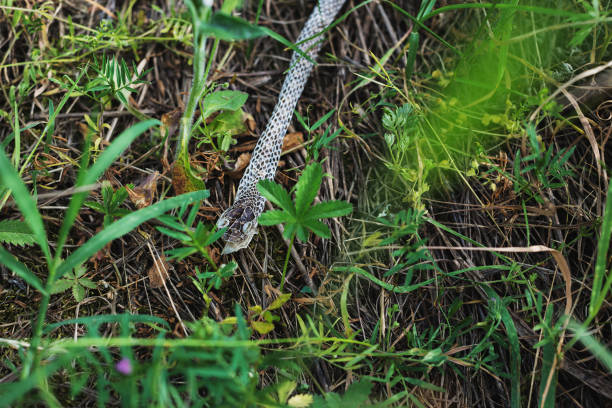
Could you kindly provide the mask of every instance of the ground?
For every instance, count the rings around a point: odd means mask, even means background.
[[[285,240],[282,226],[261,227],[248,249],[221,256],[222,241],[206,242],[218,215],[233,202],[238,183],[254,146],[276,102],[292,51],[269,36],[221,42],[215,54],[210,40],[205,55],[213,55],[207,86],[249,94],[238,116],[216,111],[204,118],[187,148],[192,172],[210,194],[195,206],[193,224],[202,223],[200,248],[182,259],[172,259],[170,250],[185,247],[185,230],[167,232],[194,207],[163,211],[103,244],[47,289],[56,292],[47,297],[1,253],[0,308],[0,384],[16,406],[61,406],[174,404],[217,406],[257,405],[296,406],[299,396],[317,406],[451,406],[612,406],[611,332],[609,231],[612,221],[607,193],[610,182],[610,63],[609,2],[501,2],[499,9],[483,3],[439,1],[433,9],[443,11],[428,18],[427,2],[347,2],[329,33],[288,132],[275,181],[289,191],[310,163],[320,163],[325,174],[314,203],[336,200],[352,203],[351,215],[325,220],[331,232],[329,239],[311,233],[307,242]],[[188,8],[179,1],[4,1],[0,1],[0,144],[37,204],[52,254],[60,244],[64,261],[103,231],[122,231],[121,220],[194,188],[176,163],[180,122],[193,81],[194,37]],[[26,225],[31,219],[4,169],[0,186],[0,219],[27,222],[0,230],[2,246],[44,284],[55,269]],[[96,163],[128,127],[152,118],[163,122],[146,129],[97,177],[63,245],[62,230],[85,157]],[[294,41],[313,6],[308,1],[247,2],[233,14]],[[113,74],[126,69],[124,88]],[[163,397],[173,388],[182,397]],[[37,341],[46,351],[34,352]]]

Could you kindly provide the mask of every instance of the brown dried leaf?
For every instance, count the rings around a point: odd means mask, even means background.
[[[233,169],[229,170],[228,173],[233,176],[238,175],[244,170],[249,163],[251,158],[251,154],[249,153],[242,153],[237,159],[235,163],[234,164]]]
[[[168,278],[168,269],[169,265],[164,256],[160,258],[155,258],[154,263],[148,271],[148,275],[151,288],[159,288],[164,286],[165,282]]]
[[[304,139],[303,134],[302,132],[292,132],[294,133],[289,133],[284,137],[283,142],[282,150],[283,152],[294,148],[304,143]]]
[[[151,205],[155,196],[157,185],[157,181],[161,176],[159,172],[155,172],[147,177],[146,179],[133,189],[129,188],[129,186],[126,186],[126,190],[128,193],[130,200],[140,209]]]
[[[246,113],[243,113],[243,120],[245,124],[247,129],[251,132],[254,132],[256,128],[256,123],[254,117],[249,113],[244,112]]]

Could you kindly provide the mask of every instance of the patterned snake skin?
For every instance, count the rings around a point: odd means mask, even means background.
[[[228,227],[223,237],[226,243],[223,253],[230,253],[246,247],[250,242],[257,229],[257,218],[263,211],[265,199],[257,190],[256,186],[259,181],[265,179],[273,179],[278,165],[283,140],[297,102],[301,95],[313,67],[311,62],[294,52],[289,71],[284,81],[278,100],[264,132],[258,141],[248,167],[240,182],[234,204],[223,213],[217,222],[218,228]],[[315,60],[321,47],[322,41],[322,35],[311,39],[331,24],[334,18],[346,0],[320,0],[314,9],[297,40],[299,48],[313,60]]]

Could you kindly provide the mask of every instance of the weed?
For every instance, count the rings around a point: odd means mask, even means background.
[[[196,225],[196,220],[200,206],[199,203],[184,202],[175,216],[164,215],[157,219],[167,227],[157,227],[158,231],[182,243],[185,247],[177,248],[168,251],[169,259],[174,259],[181,260],[189,256],[196,254],[204,256],[213,268],[218,269],[210,254],[209,246],[218,240],[223,234],[225,230],[219,230],[215,231],[213,227],[206,226],[199,220]],[[191,205],[191,210],[187,213],[188,206]]]
[[[312,125],[309,125],[307,118],[302,117],[297,111],[294,112],[297,120],[304,128],[307,132],[312,143],[309,145],[307,150],[310,158],[311,156],[316,162],[319,158],[320,152],[322,148],[329,148],[330,143],[340,135],[341,129],[331,132],[331,128],[327,127],[323,132],[315,134],[316,130],[328,120],[335,111],[336,110],[331,110],[323,116]]]
[[[331,236],[329,228],[319,220],[325,218],[341,217],[348,214],[352,211],[352,207],[348,202],[336,201],[324,202],[311,206],[318,192],[322,181],[323,173],[321,165],[316,162],[306,166],[295,187],[295,200],[293,201],[287,192],[282,187],[271,180],[263,180],[258,183],[257,187],[260,193],[271,202],[282,209],[267,211],[259,217],[259,224],[267,225],[285,224],[283,235],[290,243],[281,279],[280,291],[282,291],[289,256],[293,242],[296,237],[302,242],[306,242],[310,231],[326,239]]]
[[[87,289],[94,289],[98,286],[93,281],[83,276],[87,273],[87,269],[84,265],[80,265],[75,267],[73,271],[66,272],[63,277],[54,282],[54,284],[50,290],[50,294],[59,294],[71,288],[74,299],[79,303],[83,301],[87,293]]]
[[[128,193],[125,186],[120,187],[115,191],[109,181],[106,180],[102,182],[101,190],[102,196],[102,204],[94,201],[88,201],[84,202],[84,205],[97,211],[104,214],[103,223],[104,227],[108,227],[113,222],[117,219],[130,213],[130,210],[123,208],[119,208],[128,197]],[[129,188],[133,188],[133,185],[128,185]]]

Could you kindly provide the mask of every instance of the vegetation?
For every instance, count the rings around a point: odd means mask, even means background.
[[[202,406],[207,407],[530,406],[607,406],[612,400],[612,280],[611,263],[612,207],[609,138],[611,130],[612,4],[605,0],[513,0],[493,2],[365,1],[348,4],[327,34],[322,56],[296,111],[293,128],[286,136],[277,178],[257,185],[271,204],[250,247],[231,255],[221,255],[221,231],[212,225],[232,198],[252,148],[274,105],[298,28],[311,10],[306,2],[159,0],[151,2],[31,2],[0,0],[0,406]]]

